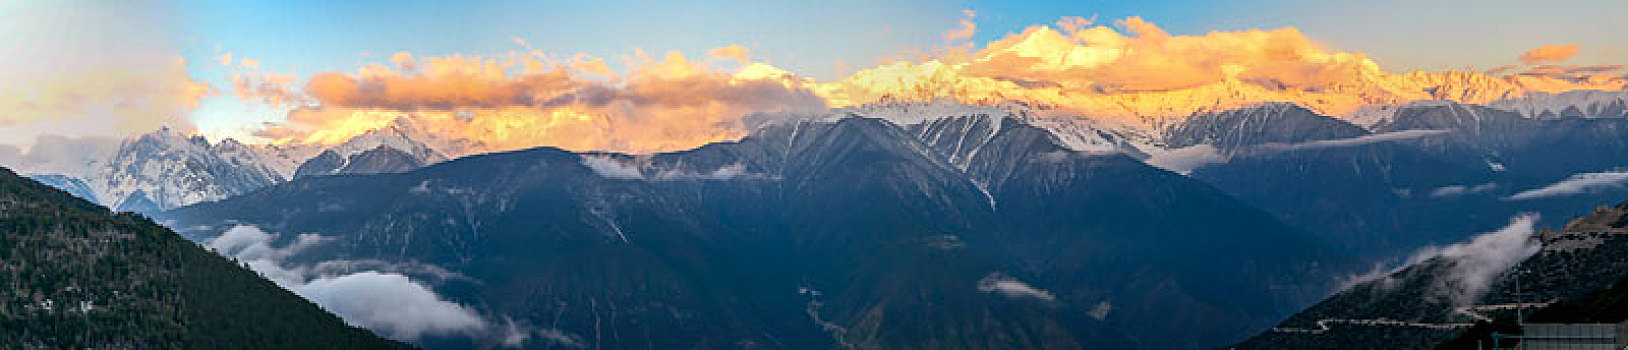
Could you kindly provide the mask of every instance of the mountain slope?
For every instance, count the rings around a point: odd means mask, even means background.
[[[1483,166],[1506,172],[1544,184],[1578,173],[1608,170],[1628,164],[1620,155],[1628,151],[1628,118],[1567,118],[1545,119],[1527,118],[1517,113],[1476,105],[1437,102],[1416,104],[1397,109],[1395,114],[1373,126],[1375,133],[1411,130],[1448,130],[1444,136],[1403,141],[1433,155],[1469,166]]]
[[[1364,258],[1382,259],[1403,255],[1423,245],[1461,240],[1465,232],[1477,232],[1494,228],[1524,206],[1499,199],[1512,185],[1497,173],[1481,167],[1472,168],[1431,155],[1409,146],[1389,142],[1345,147],[1331,147],[1280,152],[1244,152],[1222,163],[1197,168],[1191,175],[1259,208],[1270,212],[1287,222],[1306,229]]]
[[[1289,103],[1270,103],[1225,111],[1195,114],[1163,131],[1162,139],[1166,147],[1177,148],[1206,144],[1230,153],[1244,147],[1271,143],[1286,144],[1319,140],[1350,138],[1368,134],[1362,128],[1336,119],[1319,115],[1301,106]]]
[[[55,174],[36,174],[26,176],[29,178],[51,187],[65,191],[74,196],[84,199],[93,203],[97,203],[98,201],[93,190],[80,179],[65,175]]]
[[[1190,117],[1165,132],[1170,147],[1214,148],[1207,162],[1190,171],[1190,175],[1368,259],[1396,259],[1423,245],[1459,241],[1468,233],[1495,229],[1508,217],[1522,211],[1542,213],[1543,224],[1558,225],[1570,214],[1622,193],[1608,188],[1533,200],[1516,200],[1509,197],[1524,190],[1545,187],[1577,174],[1610,171],[1628,165],[1622,154],[1628,151],[1628,118],[1529,118],[1516,113],[1482,106],[1433,101],[1390,108],[1374,119],[1367,130],[1293,106],[1272,105]]]
[[[4,170],[0,172],[0,250],[0,285],[9,286],[0,292],[0,345],[7,348],[45,347],[56,348],[224,348],[399,348],[403,345],[380,339],[363,330],[347,326],[339,319],[228,260],[213,254],[144,218],[132,215],[115,215],[91,203]]]
[[[1277,327],[1238,345],[1242,349],[1313,348],[1400,348],[1429,349],[1467,334],[1485,334],[1486,326],[1475,326],[1501,319],[1513,319],[1517,310],[1537,310],[1557,301],[1580,300],[1591,293],[1609,288],[1613,282],[1628,275],[1628,223],[1628,202],[1612,207],[1603,207],[1588,215],[1573,219],[1561,231],[1545,231],[1540,234],[1519,230],[1504,232],[1508,238],[1533,241],[1531,248],[1503,250],[1507,255],[1490,250],[1448,247],[1411,265],[1375,279],[1357,284],[1289,318]],[[1496,261],[1512,257],[1519,263],[1501,266]],[[1481,243],[1495,242],[1478,238]]]

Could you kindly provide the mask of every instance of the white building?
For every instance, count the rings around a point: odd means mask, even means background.
[[[1569,324],[1547,323],[1528,323],[1523,325],[1523,334],[1520,349],[1545,350],[1587,350],[1628,349],[1628,321],[1612,324]]]

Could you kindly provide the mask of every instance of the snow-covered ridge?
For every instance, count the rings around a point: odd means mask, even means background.
[[[148,202],[164,209],[210,200],[217,200],[282,181],[282,177],[269,167],[252,148],[233,140],[227,140],[213,144],[199,136],[187,136],[168,128],[124,141],[105,168],[84,174],[75,174],[91,186],[106,206],[119,208],[129,201]]]
[[[484,145],[477,141],[459,138],[445,137],[423,128],[408,118],[398,118],[387,126],[364,133],[330,149],[342,157],[348,158],[357,154],[380,147],[394,148],[424,160],[427,165],[459,157],[486,152]]]
[[[964,157],[978,153],[976,148],[1013,120],[1048,131],[1057,143],[1079,153],[1126,153],[1140,159],[1165,159],[1200,151],[1209,159],[1225,155],[1232,148],[1263,143],[1289,143],[1354,136],[1324,127],[1344,121],[1375,133],[1394,123],[1399,113],[1446,106],[1441,122],[1477,123],[1485,117],[1563,118],[1570,117],[1603,118],[1628,116],[1628,90],[1609,91],[1575,91],[1558,94],[1534,92],[1481,105],[1429,99],[1400,103],[1373,103],[1345,115],[1329,116],[1312,107],[1289,102],[1269,102],[1228,109],[1217,103],[1195,108],[1192,101],[1181,103],[1199,112],[1175,117],[1141,117],[1137,119],[1066,114],[1070,112],[1025,103],[1007,102],[974,105],[943,98],[922,102],[888,102],[799,114],[749,115],[744,124],[759,129],[768,125],[806,121],[831,121],[850,116],[876,117],[904,127],[925,143],[955,148],[941,151]],[[91,188],[97,198],[115,209],[136,194],[164,209],[227,197],[291,179],[301,166],[324,152],[333,152],[341,161],[382,147],[397,150],[423,165],[489,151],[481,142],[442,135],[403,118],[334,146],[305,144],[249,145],[230,139],[214,142],[167,128],[114,143],[42,137],[30,154],[5,165],[27,174],[56,174],[79,180]],[[1498,90],[1498,82],[1482,82],[1486,89],[1474,88],[1479,80],[1466,78],[1465,89],[1433,92],[1446,95]],[[964,163],[966,159],[950,159],[950,163]]]
[[[1609,118],[1628,117],[1628,90],[1607,91],[1593,90],[1580,90],[1557,94],[1543,93],[1534,93],[1525,97],[1499,100],[1487,104],[1488,107],[1516,112],[1528,118],[1557,118],[1568,117]]]
[[[752,116],[747,125],[758,125],[758,129],[772,125],[805,121],[823,121],[828,122],[851,116],[861,116],[882,119],[906,128],[938,122],[948,119],[972,117],[987,119],[988,126],[979,128],[986,138],[1002,128],[1002,123],[1009,118],[1051,132],[1060,144],[1078,152],[1099,153],[1126,152],[1140,155],[1148,142],[1135,141],[1149,138],[1143,134],[1089,117],[1050,114],[1032,106],[1020,103],[1003,103],[987,106],[966,104],[947,99],[936,99],[929,102],[889,102],[834,109],[819,114],[788,114]],[[924,134],[917,136],[932,144],[928,138],[945,136]],[[972,123],[961,127],[972,128]]]
[[[348,157],[381,147],[395,149],[414,158],[421,164],[431,164],[455,157],[484,152],[484,147],[479,142],[442,137],[402,119],[386,127],[369,132],[330,148],[311,144],[272,144],[248,145],[233,139],[225,139],[213,143],[201,136],[189,136],[177,130],[165,128],[112,143],[100,140],[43,137],[29,153],[4,165],[28,174],[56,176],[86,184],[100,204],[117,209],[146,210],[164,210],[205,201],[218,200],[292,179],[300,166],[325,151],[331,151]]]

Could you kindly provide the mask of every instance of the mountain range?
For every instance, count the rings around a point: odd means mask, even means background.
[[[994,103],[983,107],[946,101],[893,102],[811,113],[752,115],[744,138],[689,150],[639,155],[540,148],[492,153],[477,140],[447,139],[403,119],[336,145],[214,143],[167,129],[116,143],[101,142],[70,159],[22,167],[36,179],[121,210],[151,214],[187,237],[207,245],[253,231],[270,246],[290,251],[267,257],[222,250],[221,254],[254,261],[257,272],[329,309],[344,301],[322,299],[314,283],[364,275],[389,278],[467,323],[423,329],[388,320],[362,324],[423,346],[1077,347],[1097,343],[1117,348],[1213,348],[1247,338],[1335,291],[1346,280],[1370,267],[1412,266],[1421,275],[1439,274],[1415,259],[1419,248],[1461,242],[1476,232],[1494,231],[1523,211],[1542,214],[1531,219],[1533,226],[1558,226],[1560,218],[1620,196],[1621,155],[1628,151],[1627,91],[1530,92],[1484,104],[1442,101],[1372,104],[1345,115],[1325,115],[1315,105],[1264,103],[1234,109],[1201,108],[1183,117],[1145,118],[1129,125],[1118,117],[1060,115],[1042,104]],[[335,311],[349,321],[372,316],[370,309]],[[51,152],[64,146],[35,146],[43,159],[69,159]]]
[[[644,156],[569,152],[548,148],[471,156],[400,174],[322,177],[285,183],[250,194],[165,212],[162,219],[202,241],[241,224],[278,232],[309,232],[334,237],[333,249],[308,251],[301,262],[374,260],[432,265],[469,278],[436,286],[447,298],[556,336],[532,345],[587,344],[610,346],[704,347],[751,343],[775,347],[1070,347],[1114,343],[1114,347],[1203,348],[1244,336],[1328,292],[1336,274],[1355,268],[1350,259],[1303,231],[1284,224],[1200,182],[1149,166],[1123,154],[1085,154],[1066,149],[1048,132],[1002,115],[970,114],[903,125],[855,115],[766,126],[741,141],[715,144],[688,151]]]
[[[478,142],[466,140],[446,140],[428,133],[407,119],[400,119],[384,127],[355,137],[343,143],[330,146],[314,144],[271,144],[249,145],[228,138],[215,143],[198,136],[187,136],[177,130],[165,128],[118,142],[88,139],[42,138],[34,153],[14,166],[40,180],[120,211],[151,213],[200,202],[218,200],[249,192],[298,177],[341,174],[403,172],[458,156],[469,155],[484,149]],[[83,159],[68,159],[61,152]]]

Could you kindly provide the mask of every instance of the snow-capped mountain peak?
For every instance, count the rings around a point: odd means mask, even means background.
[[[104,170],[81,175],[108,206],[118,208],[134,194],[140,193],[161,210],[199,202],[220,199],[282,181],[282,177],[273,170],[250,148],[234,140],[212,144],[202,136],[188,136],[167,127],[123,142]]]
[[[406,171],[458,157],[484,152],[485,148],[481,142],[466,139],[445,137],[421,128],[409,118],[398,118],[387,126],[369,131],[328,149],[304,161],[295,172],[295,176],[325,175],[360,172],[370,173]]]

